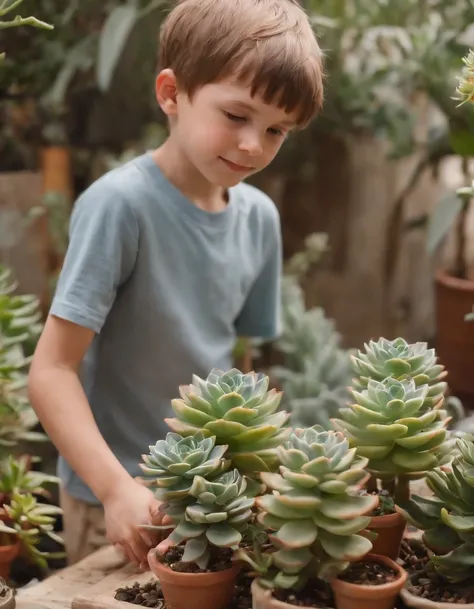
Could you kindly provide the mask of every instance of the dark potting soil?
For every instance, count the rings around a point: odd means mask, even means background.
[[[428,563],[429,559],[426,548],[421,540],[415,539],[404,539],[401,545],[399,558],[401,566],[410,574],[416,573],[424,569]]]
[[[165,605],[163,596],[159,582],[157,580],[153,580],[141,586],[137,581],[133,585],[117,589],[114,598],[119,601],[122,601],[145,607],[160,609],[164,609]]]
[[[462,604],[474,603],[474,583],[467,587],[459,584],[450,584],[443,578],[433,571],[429,571],[421,574],[415,577],[413,583],[408,588],[411,593],[417,596],[436,602],[450,603],[464,605]]]
[[[202,573],[219,572],[231,568],[234,564],[232,561],[233,550],[225,548],[212,548],[210,560],[206,569],[201,569],[196,563],[185,563],[181,562],[184,551],[184,546],[177,546],[169,549],[163,557],[163,563],[176,572],[189,573]]]
[[[299,607],[309,607],[318,609],[335,608],[335,603],[332,591],[329,585],[325,585],[320,582],[312,582],[300,591],[288,590],[274,590],[273,595],[277,600]]]
[[[353,564],[338,578],[344,581],[359,585],[369,585],[374,586],[386,584],[395,581],[400,575],[394,570],[386,565],[368,560],[363,560]]]

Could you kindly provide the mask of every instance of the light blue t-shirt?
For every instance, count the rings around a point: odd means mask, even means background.
[[[229,190],[229,203],[222,212],[211,213],[198,208],[167,179],[155,163],[149,152],[98,179],[78,198],[71,217],[69,246],[50,313],[91,329],[97,333],[81,367],[81,379],[99,429],[113,452],[131,475],[140,475],[141,455],[170,431],[163,419],[173,415],[170,400],[179,396],[178,387],[191,382],[193,373],[205,378],[212,368],[229,369],[233,365],[232,352],[237,336],[253,336],[271,340],[280,333],[281,240],[279,214],[273,202],[261,191],[243,182]],[[92,503],[98,503],[93,494],[60,456],[58,472],[67,491],[73,496]]]

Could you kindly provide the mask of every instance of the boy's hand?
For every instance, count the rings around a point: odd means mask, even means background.
[[[162,513],[158,511],[160,503],[154,496],[153,492],[134,479],[131,479],[125,483],[117,485],[114,489],[103,501],[107,539],[123,552],[131,562],[137,565],[144,564],[149,549],[157,545],[159,538],[153,532],[140,529],[139,525],[149,524],[160,525],[162,521]]]

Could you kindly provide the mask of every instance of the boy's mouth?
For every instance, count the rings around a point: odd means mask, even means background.
[[[218,157],[233,171],[238,172],[245,172],[245,173],[253,171],[256,168],[252,167],[239,165],[222,157]]]

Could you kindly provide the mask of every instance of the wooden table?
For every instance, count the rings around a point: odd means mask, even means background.
[[[117,554],[112,545],[103,548],[76,564],[59,571],[45,580],[24,590],[20,590],[17,596],[17,609],[104,609],[130,609],[131,604],[117,601],[113,598],[115,589],[123,585],[131,585],[135,580],[143,584],[154,577],[150,572],[144,573],[133,567]]]

